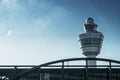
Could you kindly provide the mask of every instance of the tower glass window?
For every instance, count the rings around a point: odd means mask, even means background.
[[[89,45],[87,46],[93,45],[97,45],[98,47],[101,43],[101,40],[98,38],[83,38],[85,39],[81,39],[81,44],[82,46],[86,46]]]

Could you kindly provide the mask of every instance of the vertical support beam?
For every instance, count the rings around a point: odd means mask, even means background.
[[[38,77],[39,75],[38,80],[41,80],[41,67],[39,67],[38,70]]]
[[[17,80],[15,79],[17,71],[17,66],[14,66],[14,75],[13,73],[14,80]]]
[[[68,69],[69,67],[69,60],[67,63]]]
[[[38,80],[41,80],[41,67],[39,65],[37,68],[38,78]]]
[[[109,80],[112,80],[112,76],[111,69],[111,61],[109,61]]]
[[[86,63],[85,70],[85,77],[84,75],[85,80],[88,80],[88,59],[86,59]]]
[[[65,80],[64,75],[64,61],[62,61],[62,80]]]
[[[86,67],[88,67],[88,59],[86,59]]]

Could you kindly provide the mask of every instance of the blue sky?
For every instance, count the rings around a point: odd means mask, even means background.
[[[104,39],[102,48],[101,53],[98,57],[108,58],[118,60],[120,60],[120,42],[119,44],[120,38],[119,36],[120,32],[120,9],[119,11],[120,5],[120,1],[118,0],[66,0],[0,0],[0,53],[1,57],[0,60],[0,64],[40,64],[42,63],[60,59],[76,57],[84,57],[81,53],[80,46],[77,40],[78,33],[79,34],[84,32],[83,28],[83,24],[84,24],[87,17],[92,17],[95,19],[95,23],[98,24],[98,30],[103,33],[105,37]]]

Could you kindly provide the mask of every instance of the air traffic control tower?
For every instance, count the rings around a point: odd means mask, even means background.
[[[85,33],[80,34],[78,37],[78,41],[80,42],[81,46],[82,52],[86,57],[91,58],[96,58],[96,57],[100,52],[102,44],[102,43],[104,36],[101,32],[97,31],[97,24],[94,23],[94,19],[90,17],[86,20],[86,24],[85,22],[84,27]],[[88,65],[96,65],[96,61],[94,60],[89,60],[88,63]]]

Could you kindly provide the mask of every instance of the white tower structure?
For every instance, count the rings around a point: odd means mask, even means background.
[[[100,52],[103,39],[104,35],[100,32],[97,31],[97,24],[94,23],[94,19],[90,17],[86,20],[86,24],[85,22],[84,27],[85,33],[83,33],[78,36],[78,40],[81,44],[82,53],[89,58],[96,58],[96,57]],[[88,65],[96,65],[96,61],[94,60],[89,60],[88,63]]]

